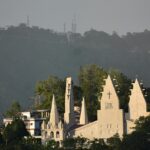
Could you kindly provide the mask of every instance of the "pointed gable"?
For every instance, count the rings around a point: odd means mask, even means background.
[[[59,117],[56,104],[55,98],[54,94],[53,96],[51,108],[50,117],[50,125],[55,126],[57,126],[59,122]]]
[[[131,89],[131,93],[129,103],[129,111],[130,119],[136,120],[137,119],[141,116],[143,116],[147,115],[146,101],[145,100],[144,96],[142,92],[142,90],[140,86],[139,81],[138,82],[137,78],[133,84],[133,89]]]
[[[80,119],[80,124],[87,124],[88,122],[87,110],[86,109],[85,99],[83,97],[81,110]]]
[[[106,80],[105,78],[105,86],[104,84],[101,100],[101,109],[105,110],[110,109],[119,109],[119,99],[116,92],[112,81],[110,76],[109,74]]]

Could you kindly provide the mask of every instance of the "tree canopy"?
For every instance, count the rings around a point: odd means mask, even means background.
[[[126,76],[122,73],[117,70],[113,69],[107,71],[97,65],[88,65],[80,68],[79,77],[79,85],[81,88],[82,92],[82,96],[86,97],[85,98],[88,111],[88,113],[90,120],[96,119],[97,110],[99,107],[99,102],[101,95],[102,89],[103,91],[104,79],[108,76],[106,75],[110,74],[112,78],[117,92],[120,100],[120,107],[125,110],[127,111],[128,105],[129,96],[129,92],[131,87],[131,80]]]
[[[134,150],[132,149],[141,150],[148,150],[150,146],[150,133],[149,135],[150,131],[150,116],[146,116],[148,117],[141,117],[137,120],[135,124],[136,124],[135,129],[131,134],[127,135],[125,135],[122,141],[121,146],[121,150]]]
[[[102,89],[103,91],[104,79],[108,76],[106,75],[110,74],[113,80],[117,92],[120,99],[120,107],[126,111],[128,107],[129,93],[131,86],[131,80],[126,76],[118,71],[113,69],[107,71],[97,65],[94,64],[90,65],[82,66],[79,71],[78,76],[79,85],[74,84],[73,91],[74,96],[75,104],[80,106],[82,98],[83,97],[85,97],[88,115],[90,121],[96,120],[97,111],[100,107],[100,103],[99,102],[101,95]],[[36,108],[45,108],[50,109],[51,102],[52,98],[52,95],[55,94],[57,105],[60,113],[61,115],[64,111],[64,105],[65,95],[64,97],[65,91],[65,78],[64,80],[54,76],[48,76],[50,77],[46,80],[41,81],[37,82],[35,89],[36,94],[43,96],[44,98],[40,105],[36,106]]]
[[[14,119],[16,120],[13,120],[11,124],[8,124],[5,128],[3,132],[3,138],[6,144],[6,145],[14,142],[22,140],[24,137],[24,136],[28,136],[29,134],[23,121],[19,119]]]
[[[10,107],[6,112],[4,115],[6,117],[15,117],[19,116],[19,112],[21,112],[21,105],[18,103],[20,102],[14,101]]]
[[[64,112],[64,105],[65,89],[65,81],[58,78],[59,77],[53,76],[49,76],[47,80],[45,80],[37,82],[35,89],[35,91],[36,95],[40,95],[44,97],[43,101],[39,104],[36,106],[35,107],[35,108],[46,109],[50,109],[53,94],[55,94],[55,98],[57,103],[58,109],[59,107],[59,112],[62,113]]]

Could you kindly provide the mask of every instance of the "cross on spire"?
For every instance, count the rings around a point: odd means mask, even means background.
[[[107,93],[109,100],[111,95],[112,95],[110,91]]]

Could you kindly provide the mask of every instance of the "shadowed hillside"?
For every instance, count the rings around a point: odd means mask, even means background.
[[[51,30],[42,29],[37,27],[28,27],[24,24],[22,24],[17,27],[12,26],[5,29],[0,29],[0,98],[0,108],[2,113],[7,108],[13,100],[18,100],[22,104],[27,107],[32,101],[28,98],[34,95],[34,88],[36,81],[40,80],[45,79],[50,75],[56,75],[62,78],[71,75],[76,80],[78,75],[78,71],[81,66],[87,64],[98,64],[106,69],[111,68],[115,68],[121,71],[130,77],[134,78],[136,74],[137,75],[144,80],[144,84],[147,86],[150,86],[150,73],[149,69],[150,63],[150,31],[146,30],[140,33],[128,33],[121,37],[115,33],[111,35],[106,33],[102,31],[91,30],[84,33],[84,35],[79,34],[67,33],[58,33]]]

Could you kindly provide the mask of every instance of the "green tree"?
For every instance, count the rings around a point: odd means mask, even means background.
[[[129,78],[119,71],[114,69],[111,69],[107,72],[111,75],[111,77],[113,80],[115,87],[116,90],[118,94],[120,102],[120,108],[125,109],[123,110],[128,111],[128,107],[129,97],[131,86],[131,80]]]
[[[103,139],[95,139],[92,141],[90,141],[90,146],[91,144],[90,149],[93,150],[109,150],[108,144],[107,146]]]
[[[96,65],[88,65],[80,68],[79,77],[79,84],[82,90],[83,94],[83,95],[85,98],[88,112],[89,120],[93,121],[94,120],[96,119],[97,109],[99,108],[99,104],[98,99],[100,95],[99,94],[102,89],[102,85],[104,84],[103,79],[106,78],[107,73],[103,69]]]
[[[21,105],[18,103],[20,102],[14,101],[11,106],[6,112],[4,115],[4,116],[9,117],[18,117],[19,115],[20,110],[21,112]]]
[[[74,85],[73,88],[74,102],[76,106],[81,106],[81,102],[83,93],[81,87],[76,85]]]
[[[68,138],[63,141],[63,145],[64,149],[69,149],[69,150],[77,148],[76,147],[76,139],[74,138]]]
[[[46,145],[46,149],[49,150],[53,149],[54,150],[58,150],[59,146],[59,142],[56,142],[55,140],[52,140],[48,141]]]
[[[145,117],[143,116],[141,117],[137,120],[136,119],[135,125],[136,123],[135,130],[137,132],[142,132],[148,135],[149,136],[150,136],[149,132],[150,134],[150,116]]]
[[[45,109],[49,109],[51,105],[52,97],[53,94],[55,94],[55,96],[58,108],[60,113],[62,114],[64,111],[64,105],[65,89],[65,81],[58,78],[59,77],[52,76],[48,76],[50,77],[46,80],[37,82],[35,89],[35,93],[38,95],[40,95],[44,97],[44,99],[40,105],[38,106],[36,106],[36,108]]]
[[[45,148],[47,147],[41,144],[41,139],[36,138],[29,136],[25,138],[21,141],[21,145],[23,145],[23,150],[48,150]]]
[[[0,145],[2,145],[4,141],[3,142],[3,137],[1,133],[0,134]]]
[[[23,139],[25,137],[23,136],[28,136],[29,134],[26,129],[26,127],[23,121],[19,119],[15,119],[12,123],[7,125],[5,128],[3,132],[3,138],[6,144],[6,145],[13,142],[17,142]]]
[[[69,150],[73,149],[82,150],[87,149],[88,145],[88,139],[87,139],[83,137],[77,137],[75,138],[70,138],[66,139],[63,141],[63,145],[64,149],[69,149]]]
[[[88,139],[87,139],[83,137],[77,137],[76,139],[75,137],[76,145],[76,149],[82,150],[88,147]]]
[[[110,148],[110,150],[120,150],[121,140],[122,139],[120,139],[118,134],[115,134],[114,136],[108,139],[107,140],[108,145]]]
[[[108,71],[106,71],[102,68],[96,65],[88,65],[80,68],[79,77],[79,85],[81,88],[83,96],[85,96],[86,103],[88,112],[89,120],[93,121],[94,120],[96,119],[97,110],[99,107],[99,102],[98,102],[100,95],[101,97],[100,92],[103,90],[104,80],[107,76],[107,74],[110,74],[114,84],[119,97],[120,103],[120,107],[126,110],[127,112],[129,98],[128,96],[130,92],[131,82],[125,75],[116,70],[112,69]]]
[[[141,117],[137,120],[135,124],[136,124],[135,129],[131,134],[127,135],[123,138],[123,140],[121,144],[121,150],[134,150],[132,149],[139,150],[148,150],[150,146],[150,133],[149,135],[150,131],[150,116],[146,116],[148,117]]]
[[[150,146],[150,142],[147,140],[149,140],[147,135],[145,133],[141,132],[134,132],[130,134],[125,136],[123,139],[122,143],[121,144],[120,150],[148,150]]]

